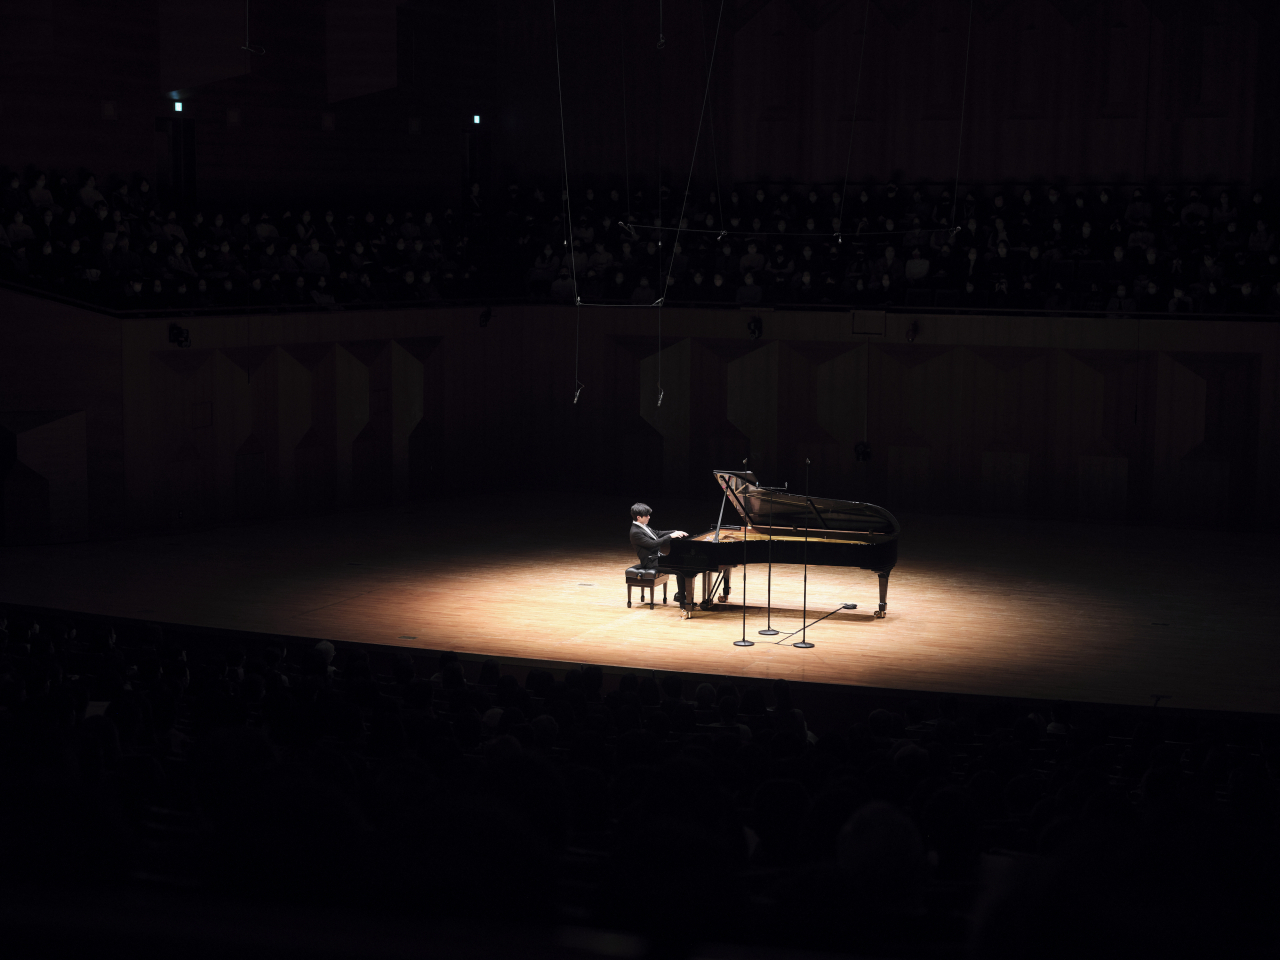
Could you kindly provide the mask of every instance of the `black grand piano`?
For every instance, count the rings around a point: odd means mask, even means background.
[[[885,616],[888,577],[897,560],[898,521],[885,509],[876,505],[803,495],[783,489],[761,486],[753,472],[717,470],[713,472],[740,524],[727,525],[723,502],[718,525],[700,535],[674,540],[661,566],[679,569],[687,578],[686,615],[691,615],[695,603],[704,610],[712,609],[717,585],[722,586],[718,600],[723,603],[729,598],[731,569],[742,563],[759,564],[772,563],[856,567],[875,571],[879,579],[879,608],[873,613],[877,619]],[[702,599],[699,604],[694,597],[694,582],[701,573]]]

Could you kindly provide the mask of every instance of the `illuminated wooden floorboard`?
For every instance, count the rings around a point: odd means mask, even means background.
[[[852,600],[860,609],[838,613],[809,630],[814,649],[803,650],[756,635],[765,624],[765,570],[753,565],[748,574],[747,649],[732,646],[741,635],[741,568],[735,572],[731,603],[683,622],[675,605],[625,607],[626,523],[595,501],[547,505],[536,522],[505,518],[466,522],[466,515],[493,516],[490,509],[465,501],[448,509],[417,507],[111,542],[0,550],[0,601],[189,624],[461,651],[472,654],[920,690],[1147,704],[1152,693],[1172,694],[1174,706],[1280,712],[1280,619],[1274,605],[1280,563],[1261,534],[1200,535],[1168,530],[950,517],[905,517],[899,564],[890,580],[888,618],[875,621],[876,575],[865,570],[810,567],[808,588],[811,619]],[[784,632],[800,627],[802,568],[778,565],[773,571],[773,625]],[[706,505],[682,505],[683,513],[662,520],[698,533]]]

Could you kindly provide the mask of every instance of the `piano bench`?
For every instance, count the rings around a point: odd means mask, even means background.
[[[647,569],[636,565],[626,569],[627,599],[628,608],[632,607],[632,590],[635,586],[640,588],[640,602],[644,603],[644,590],[649,589],[649,608],[654,609],[654,588],[661,584],[663,591],[663,604],[667,604],[667,589],[666,585],[669,578],[668,574],[659,573],[656,569]]]

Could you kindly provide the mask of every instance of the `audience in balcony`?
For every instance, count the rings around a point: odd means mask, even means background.
[[[510,184],[498,207],[476,186],[436,210],[342,214],[327,206],[317,219],[310,208],[249,211],[227,205],[184,213],[162,205],[145,178],[101,184],[92,172],[76,179],[36,171],[7,176],[0,219],[0,278],[119,309],[195,307],[210,297],[216,306],[339,305],[505,296],[606,303],[677,302],[936,306],[1033,311],[1276,313],[1280,290],[1272,212],[1260,189],[1239,201],[1230,189],[1022,188],[1008,192],[964,187],[960,199],[925,186],[832,188],[773,189],[763,184],[732,190],[723,204],[714,192],[692,192],[684,210],[668,195],[659,218],[641,189],[625,204],[618,190],[588,189],[555,205],[540,188]]]

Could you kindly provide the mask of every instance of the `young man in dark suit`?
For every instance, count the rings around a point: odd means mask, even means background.
[[[658,568],[661,572],[675,574],[677,581],[677,591],[674,597],[675,602],[682,605],[685,601],[685,577],[673,569],[661,568],[661,558],[669,552],[671,539],[687,537],[687,532],[678,530],[653,530],[649,525],[653,509],[645,503],[636,503],[631,508],[631,515],[633,519],[630,530],[630,541],[639,559],[639,566],[647,568]]]

